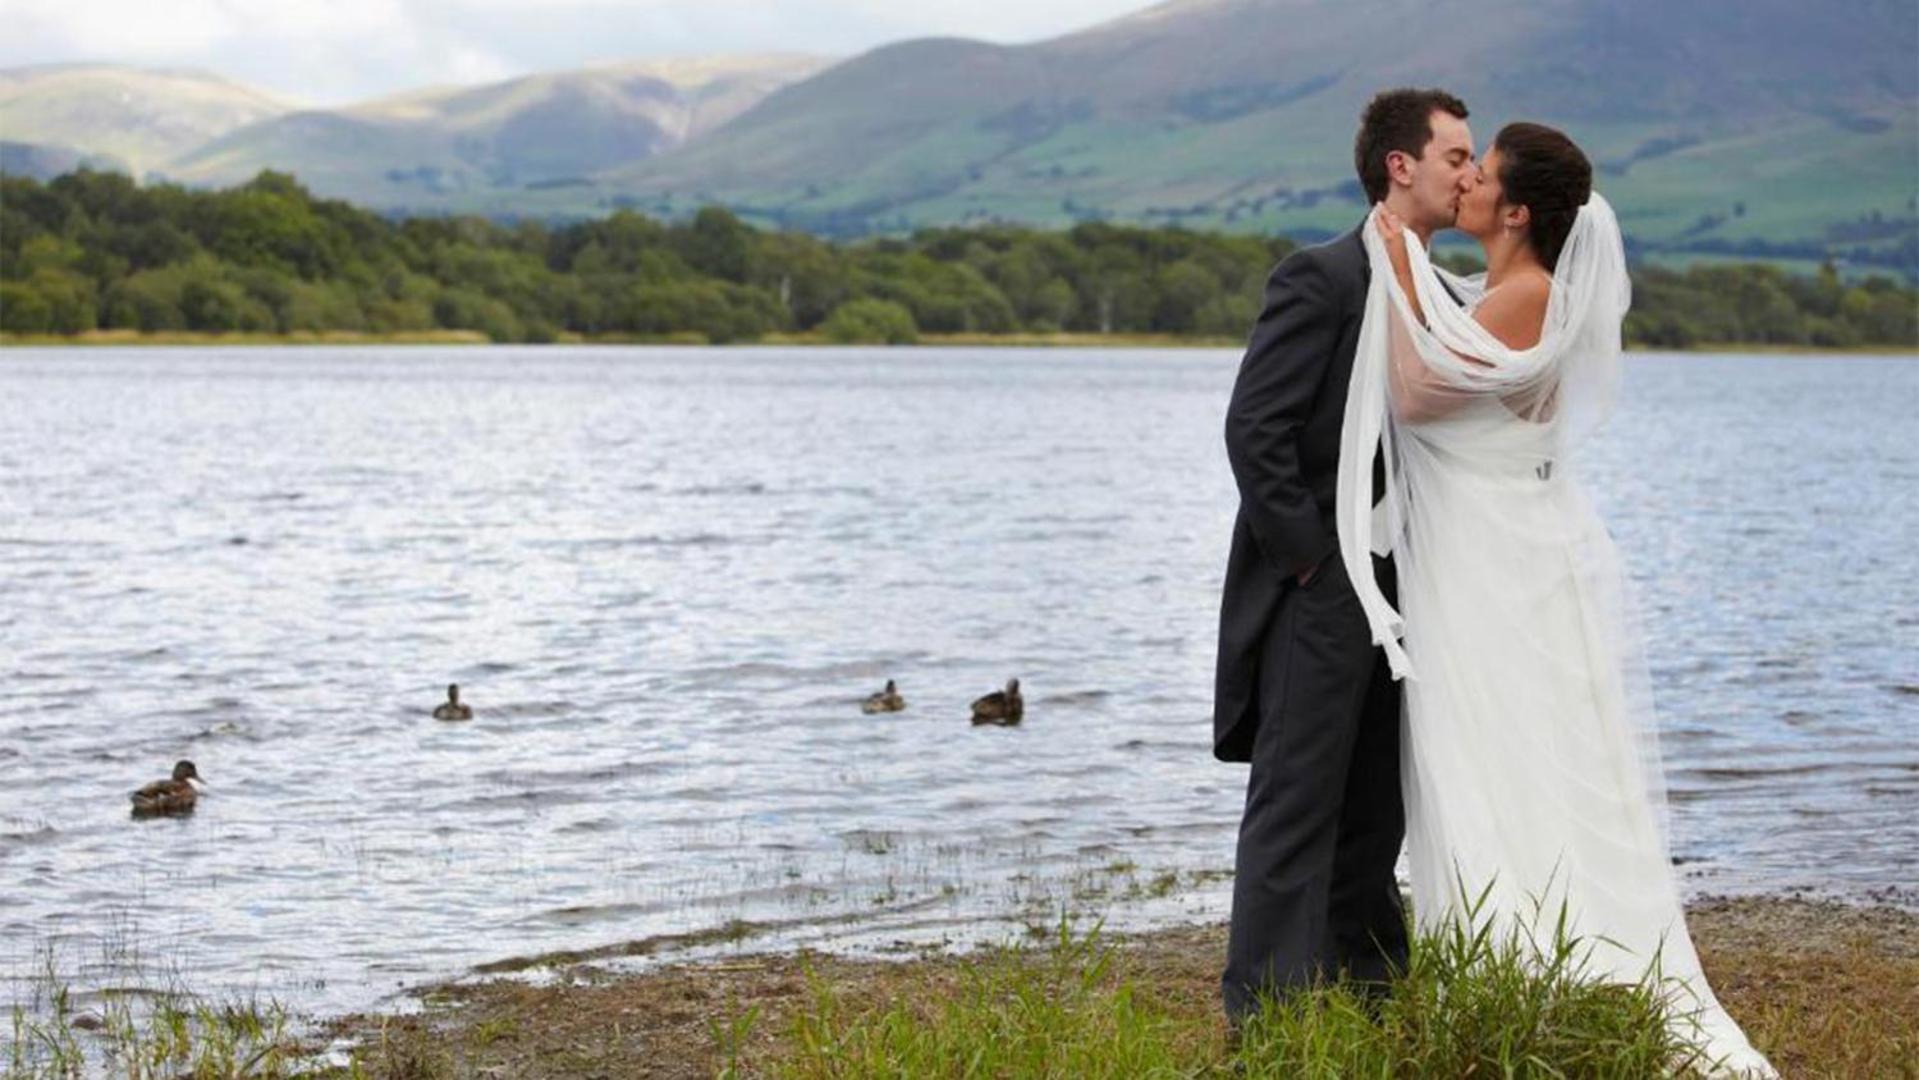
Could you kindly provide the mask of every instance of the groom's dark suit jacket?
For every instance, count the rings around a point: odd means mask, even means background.
[[[1288,580],[1336,551],[1334,511],[1338,454],[1347,389],[1371,274],[1361,235],[1357,228],[1329,243],[1295,252],[1277,266],[1268,280],[1263,308],[1249,340],[1227,413],[1224,438],[1241,499],[1224,583],[1215,689],[1215,756],[1223,761],[1249,761],[1258,724],[1258,664],[1263,640]],[[1375,492],[1383,487],[1383,464],[1375,462]]]

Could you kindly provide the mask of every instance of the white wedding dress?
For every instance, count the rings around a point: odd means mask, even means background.
[[[1341,547],[1375,634],[1405,686],[1401,754],[1415,918],[1423,930],[1460,916],[1484,894],[1478,917],[1502,933],[1518,930],[1550,957],[1563,904],[1569,933],[1582,937],[1590,976],[1611,981],[1663,978],[1675,1029],[1706,1051],[1698,1070],[1714,1076],[1777,1076],[1712,994],[1687,931],[1665,834],[1665,799],[1639,632],[1629,609],[1616,551],[1566,455],[1608,412],[1618,371],[1619,329],[1630,291],[1616,222],[1597,194],[1582,212],[1557,267],[1543,340],[1532,350],[1508,350],[1470,318],[1484,283],[1433,269],[1415,237],[1407,241],[1427,328],[1414,321],[1371,222],[1364,229],[1374,272],[1345,418],[1339,503]],[[1401,609],[1395,612],[1373,584],[1368,549],[1394,552]],[[1375,509],[1369,497],[1375,445],[1387,458],[1387,496]],[[1463,310],[1441,291],[1442,279],[1470,304]]]

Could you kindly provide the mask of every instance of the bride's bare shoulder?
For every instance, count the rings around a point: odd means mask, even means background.
[[[1488,291],[1473,311],[1474,318],[1505,345],[1513,349],[1526,349],[1537,345],[1541,337],[1544,317],[1550,296],[1551,278],[1543,273],[1517,274]]]

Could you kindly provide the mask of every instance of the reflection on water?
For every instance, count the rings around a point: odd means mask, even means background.
[[[1149,919],[1221,916],[1245,770],[1209,757],[1214,616],[1235,499],[1219,431],[1237,356],[1209,351],[416,349],[10,350],[0,356],[0,783],[0,972],[22,974],[36,943],[135,939],[204,987],[264,988],[314,1008],[341,1008],[488,960],[743,924],[792,942],[848,933],[950,939],[992,920],[1124,898]],[[1664,717],[1677,851],[1695,889],[1821,887],[1856,893],[1913,881],[1919,817],[1919,580],[1911,553],[1919,454],[1905,430],[1919,395],[1919,366],[1893,359],[1641,358],[1588,472],[1641,585]],[[124,793],[191,757],[212,786],[191,819],[131,823]],[[967,702],[1020,676],[1028,720],[1017,729],[971,728]],[[867,717],[859,700],[896,677],[908,711]],[[452,681],[477,712],[465,725],[428,719]]]

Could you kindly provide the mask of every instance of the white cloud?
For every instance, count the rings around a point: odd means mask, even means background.
[[[894,40],[927,35],[958,35],[1003,42],[1034,40],[1090,25],[1141,6],[1142,0],[1050,0],[1045,4],[996,0],[790,0],[166,0],[0,0],[0,66],[86,60],[206,69],[296,100],[329,105],[432,84],[478,82],[599,61],[707,53],[794,51],[848,55]]]

